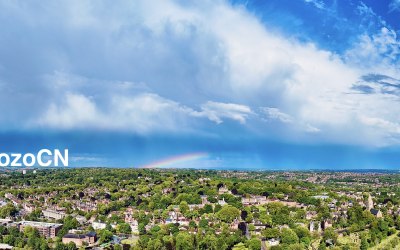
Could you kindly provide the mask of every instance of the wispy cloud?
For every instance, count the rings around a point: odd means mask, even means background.
[[[288,114],[283,112],[277,108],[267,107],[261,107],[260,109],[262,113],[266,116],[266,120],[269,121],[277,121],[279,122],[290,126],[292,130],[304,131],[310,133],[315,133],[320,132],[320,129],[300,120]]]
[[[289,115],[280,111],[278,108],[265,107],[260,109],[266,114],[267,118],[273,120],[277,120],[284,123],[291,123],[293,122],[293,118]]]
[[[388,7],[389,7],[389,12],[400,11],[400,0],[392,0]]]
[[[219,124],[222,123],[224,118],[232,119],[244,124],[249,116],[253,114],[253,113],[250,107],[243,105],[236,104],[230,103],[222,103],[209,101],[201,106],[202,112],[194,112],[195,116],[205,116],[209,119]]]
[[[393,95],[400,96],[400,80],[394,78],[386,75],[376,74],[368,74],[361,77],[360,81],[351,88],[360,92],[360,93],[369,94],[388,94]]]
[[[306,3],[310,3],[314,5],[316,8],[320,9],[324,9],[325,7],[325,3],[321,0],[304,0]]]

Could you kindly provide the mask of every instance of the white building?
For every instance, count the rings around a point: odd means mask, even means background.
[[[7,244],[0,243],[0,249],[6,249],[4,250],[13,249],[13,247]]]
[[[93,229],[96,230],[105,229],[107,225],[105,224],[107,223],[97,222],[93,222],[92,225]]]
[[[57,220],[62,219],[67,215],[63,212],[61,212],[53,210],[47,209],[49,210],[43,210],[42,212],[44,216],[44,217],[53,219]]]

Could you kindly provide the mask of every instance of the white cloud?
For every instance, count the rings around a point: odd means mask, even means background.
[[[278,108],[265,107],[260,109],[267,115],[267,118],[273,120],[277,120],[284,123],[291,123],[293,122],[293,118],[289,115],[280,111]]]
[[[384,129],[387,132],[391,134],[395,134],[398,136],[400,136],[400,124],[391,122],[384,119],[375,117],[361,116],[360,118],[361,122],[369,126],[376,127],[380,129]]]
[[[96,105],[87,97],[81,94],[77,94],[67,93],[65,97],[64,103],[62,107],[52,104],[49,108],[44,117],[40,119],[39,123],[42,125],[48,125],[56,128],[67,129],[75,127],[98,126],[102,126],[97,122],[102,122],[102,119],[99,119],[98,111]]]
[[[206,118],[219,124],[228,119],[247,125],[260,118],[255,111],[259,107],[277,107],[266,109],[267,116],[310,132],[324,131],[319,140],[349,144],[353,143],[370,145],[390,143],[384,128],[365,121],[361,116],[378,117],[392,124],[399,124],[398,98],[387,94],[362,95],[351,90],[353,85],[359,81],[361,76],[373,72],[400,78],[398,69],[399,43],[395,32],[385,26],[376,34],[364,34],[344,56],[318,48],[314,43],[305,43],[271,30],[242,6],[233,6],[226,1],[212,1],[190,2],[164,0],[153,2],[141,0],[106,4],[77,1],[53,4],[21,6],[16,2],[2,3],[4,20],[8,20],[23,33],[31,31],[35,26],[35,34],[27,47],[19,43],[20,39],[7,40],[13,33],[4,37],[4,45],[0,50],[1,54],[7,55],[8,51],[21,51],[16,64],[4,62],[5,56],[0,59],[0,64],[14,70],[15,79],[4,79],[8,86],[0,95],[3,101],[13,107],[23,107],[17,109],[19,115],[3,114],[1,122],[12,120],[17,124],[23,119],[34,120],[46,106],[48,110],[38,123],[44,126],[67,129],[118,129],[146,133],[169,131],[184,132],[193,128],[212,131],[213,127],[197,127],[197,121]],[[317,6],[323,7],[321,1],[305,0]],[[29,76],[29,84],[20,79],[21,74]],[[17,97],[9,92],[19,91],[15,86],[23,89]],[[1,23],[0,30],[7,32],[7,24]],[[263,131],[270,129],[270,124],[262,123]],[[3,105],[1,114],[6,113],[9,108]],[[33,94],[29,92],[33,85],[38,91]],[[37,81],[37,75],[45,76]],[[377,132],[371,135],[371,129]],[[35,107],[35,100],[40,103]]]
[[[303,0],[307,3],[310,3],[314,5],[316,8],[320,9],[324,9],[325,7],[325,5],[323,1],[315,0]]]
[[[209,101],[202,105],[201,108],[201,112],[192,113],[196,116],[204,116],[218,124],[222,123],[224,118],[235,120],[243,124],[245,123],[248,116],[253,114],[252,110],[248,106],[230,103],[222,103]]]
[[[143,93],[132,96],[126,96],[118,94],[111,95],[109,100],[102,100],[102,106],[90,97],[75,93],[66,93],[62,102],[57,104],[53,103],[48,110],[34,125],[46,126],[58,129],[79,129],[88,128],[104,130],[129,131],[141,134],[145,134],[157,132],[177,132],[181,133],[194,131],[196,126],[195,121],[200,118],[206,118],[218,124],[222,123],[226,119],[230,119],[238,122],[244,124],[249,115],[254,114],[249,107],[242,105],[230,103],[221,103],[209,101],[201,105],[201,110],[197,111],[174,101],[159,96],[153,93]]]
[[[387,27],[382,27],[378,33],[372,35],[366,34],[361,35],[358,42],[354,44],[354,47],[350,49],[346,52],[346,61],[350,64],[360,66],[372,71],[385,72],[388,68],[392,68],[393,63],[396,63],[399,57],[400,53],[400,41],[398,40],[396,32]]]
[[[305,131],[311,133],[317,133],[321,131],[320,129],[309,124],[305,124]]]
[[[150,132],[175,131],[184,131],[188,129],[186,116],[193,111],[175,102],[161,97],[155,94],[147,93],[140,94],[136,96],[128,97],[118,95],[112,97],[102,109],[89,97],[84,96],[80,94],[72,94],[68,93],[65,97],[65,101],[57,105],[52,104],[46,114],[39,121],[39,125],[62,129],[77,129],[90,127],[94,129],[130,131],[145,134]]]
[[[377,117],[372,117],[361,115],[359,120],[368,128],[368,132],[371,137],[375,137],[377,139],[376,143],[380,146],[384,146],[392,144],[400,144],[400,123],[391,121]],[[382,141],[382,139],[383,138],[386,140]]]
[[[115,45],[114,51],[123,51],[135,59],[136,55],[131,49],[143,51],[155,50],[157,54],[149,53],[142,55],[152,60],[136,60],[135,65],[146,71],[164,74],[165,69],[168,73],[163,79],[143,76],[141,72],[137,77],[149,84],[148,88],[160,95],[134,93],[133,97],[108,90],[113,100],[106,109],[102,108],[98,115],[100,122],[112,116],[113,124],[107,123],[103,126],[149,133],[153,131],[172,130],[184,125],[188,128],[194,125],[192,119],[204,117],[219,124],[226,119],[235,120],[243,124],[247,123],[250,116],[258,118],[249,106],[274,106],[278,108],[264,110],[268,116],[288,124],[293,123],[294,130],[313,132],[326,131],[325,140],[341,143],[373,143],[375,139],[383,143],[387,138],[383,135],[370,137],[368,125],[357,118],[361,115],[380,111],[370,107],[380,103],[391,107],[392,100],[375,97],[367,97],[349,93],[352,86],[359,80],[360,76],[381,65],[378,70],[391,75],[398,74],[391,65],[398,53],[396,33],[384,27],[379,34],[362,36],[357,44],[346,53],[346,61],[335,53],[317,48],[314,44],[304,44],[270,31],[255,17],[240,7],[233,7],[223,1],[181,5],[173,1],[161,1],[161,6],[138,0],[135,4],[143,23],[135,19],[133,26],[137,25],[147,33],[131,34],[126,32]],[[113,21],[110,33],[120,32],[125,22],[132,23],[123,15]],[[184,48],[189,51],[187,55],[195,68],[191,70],[179,53]],[[91,23],[93,11],[88,9],[89,17],[73,26],[100,25]],[[183,78],[167,84],[163,80],[181,75]],[[283,105],[291,115],[279,111]],[[227,102],[218,102],[220,97],[233,101]],[[186,76],[180,72],[194,71]],[[203,97],[197,93],[206,93]],[[386,58],[381,54],[389,54]],[[200,112],[195,108],[200,106]]]
[[[278,121],[289,126],[289,128],[293,130],[304,131],[310,133],[315,133],[320,132],[320,129],[311,125],[300,120],[297,120],[292,116],[288,114],[283,112],[279,109],[277,108],[265,107],[261,107],[260,110],[266,115],[267,119],[267,121]]]

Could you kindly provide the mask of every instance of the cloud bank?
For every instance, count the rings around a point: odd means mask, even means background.
[[[0,2],[0,81],[2,105],[0,105],[0,127],[4,130],[12,129],[31,130],[35,129],[120,131],[147,136],[154,134],[199,134],[218,135],[221,127],[233,135],[245,131],[257,137],[271,136],[295,142],[300,137],[307,143],[333,143],[372,146],[398,145],[400,141],[400,121],[397,115],[400,111],[398,85],[399,73],[399,40],[397,32],[383,22],[379,22],[380,28],[371,33],[369,29],[355,38],[353,43],[342,53],[323,48],[311,41],[303,41],[270,27],[243,5],[220,0],[216,1],[187,2],[167,0],[152,2],[139,0],[114,2],[71,1],[30,3],[20,1]],[[376,19],[376,14],[367,11],[365,3],[359,5],[360,15]],[[322,1],[304,1],[323,11],[331,11]],[[391,11],[397,10],[393,1]]]

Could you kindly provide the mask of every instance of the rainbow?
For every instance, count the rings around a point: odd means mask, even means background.
[[[208,153],[200,152],[195,152],[197,153],[193,153],[181,155],[165,158],[161,160],[157,161],[141,167],[142,168],[164,168],[171,167],[178,164],[182,163],[187,162],[198,160],[203,158],[207,158],[209,156]]]

